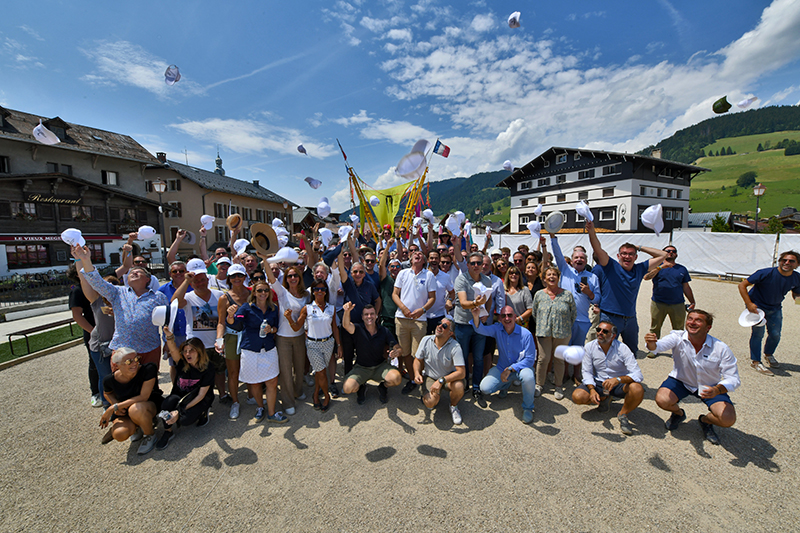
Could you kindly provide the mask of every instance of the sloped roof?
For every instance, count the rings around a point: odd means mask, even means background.
[[[687,221],[688,227],[710,227],[714,219],[717,215],[721,216],[728,224],[730,221],[732,212],[728,211],[724,211],[722,212],[711,212],[689,213],[687,217]]]
[[[158,160],[130,136],[90,127],[66,122],[59,117],[47,118],[23,112],[0,107],[0,116],[4,116],[4,123],[0,130],[0,139],[7,139],[21,141],[40,146],[42,145],[34,137],[32,131],[39,123],[40,118],[45,125],[63,127],[66,131],[66,139],[55,145],[49,145],[54,148],[118,158],[147,164],[158,163]]]
[[[158,163],[158,167],[170,168],[183,177],[197,184],[204,189],[217,191],[281,204],[285,201],[294,208],[299,207],[289,200],[259,185],[241,180],[183,164],[171,160],[165,165]]]
[[[11,181],[17,181],[31,179],[55,179],[72,182],[96,189],[102,190],[113,196],[122,197],[141,203],[150,205],[155,207],[160,206],[158,202],[117,188],[99,184],[95,182],[78,177],[61,173],[53,173],[47,172],[44,173],[0,174],[0,182]],[[164,210],[172,210],[170,206],[164,204]]]
[[[582,149],[563,147],[552,147],[521,167],[515,168],[511,175],[507,177],[496,185],[498,187],[507,187],[516,182],[544,167],[545,156],[549,154],[559,154],[574,153],[589,154],[596,158],[598,156],[618,159],[653,163],[663,167],[667,167],[676,168],[694,173],[706,172],[711,170],[710,169],[654,157],[635,154],[614,152],[599,150]]]

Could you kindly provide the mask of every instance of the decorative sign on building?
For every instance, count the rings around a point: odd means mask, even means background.
[[[26,202],[31,202],[52,203],[73,205],[77,205],[82,202],[82,198],[70,198],[58,197],[53,195],[45,196],[41,194],[36,193],[34,194],[29,194],[26,199]]]

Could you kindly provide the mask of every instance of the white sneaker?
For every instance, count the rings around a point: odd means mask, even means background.
[[[102,398],[100,394],[97,394],[92,396],[90,402],[92,407],[93,407],[97,408],[102,407]]]
[[[289,407],[284,410],[284,412],[285,414],[290,416],[295,414],[296,411],[295,407]]]
[[[238,402],[234,402],[236,403],[233,403],[230,410],[229,417],[231,419],[238,419],[238,418],[240,414],[240,405]]]
[[[540,397],[543,389],[541,385],[536,385],[535,388],[535,397]]]
[[[450,409],[452,420],[454,425],[460,425],[462,422],[462,417],[459,410],[457,406],[452,406],[451,404]]]
[[[560,401],[564,398],[563,389],[560,387],[556,387],[554,393],[554,397],[555,399]]]
[[[246,401],[247,404],[250,405],[254,405],[257,403],[255,398],[253,397],[248,397]]]
[[[136,432],[129,437],[130,442],[136,442],[142,439],[143,435],[142,429],[138,426]]]
[[[144,455],[150,452],[154,448],[156,441],[155,434],[151,435],[147,435],[143,437],[140,445],[139,446],[137,454],[140,455]]]

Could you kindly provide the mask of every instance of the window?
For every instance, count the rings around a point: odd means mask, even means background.
[[[27,244],[29,245],[10,245],[6,246],[7,261],[9,268],[37,267],[50,265],[47,245]]]
[[[519,218],[519,224],[521,225],[526,224],[530,222],[530,216],[528,215],[520,215]]]
[[[556,160],[556,164],[563,164],[567,162],[567,154],[561,154],[557,156]]]
[[[61,173],[71,176],[73,175],[73,169],[72,165],[61,164]]]
[[[602,196],[603,198],[614,197],[615,189],[614,187],[610,187],[608,188],[604,188],[602,192]]]
[[[546,197],[544,196],[538,198],[538,204],[546,204]]]
[[[578,195],[578,199],[579,201],[584,200],[588,200],[588,191],[583,191],[585,192],[579,192]]]
[[[557,184],[561,184],[566,183],[566,174],[556,175],[556,182]]]
[[[27,220],[35,220],[39,217],[36,216],[36,204],[31,202],[12,202],[11,207],[12,217]]]
[[[674,218],[673,216],[674,221],[682,221],[682,214],[683,210],[681,209],[676,209],[674,212]]]
[[[566,200],[566,194],[561,194],[557,195],[557,202],[565,202]]]
[[[102,184],[114,186],[118,185],[118,173],[113,171],[108,171],[105,170],[101,171],[102,177]]]
[[[242,231],[243,237],[241,237],[249,240],[251,237],[250,231],[249,227],[243,227],[241,231]]]
[[[46,165],[46,172],[51,173],[56,173],[60,170],[58,170],[58,165],[57,163],[47,162]]]
[[[87,243],[86,245],[89,249],[91,253],[91,258],[92,262],[98,264],[106,262],[103,253],[103,248],[101,244],[93,243]]]
[[[177,232],[181,229],[177,226],[170,226],[169,230],[170,234],[170,242],[174,242],[177,236]]]
[[[667,196],[667,198],[672,198],[673,196],[673,191],[672,189],[668,189],[666,190]]]
[[[179,179],[171,179],[167,180],[167,191],[173,192],[182,190],[181,189],[181,180]]]
[[[243,208],[242,211],[242,216],[243,220],[249,221],[253,220],[252,215],[252,209],[250,208]]]
[[[92,218],[91,206],[74,206],[70,206],[71,216],[72,220],[81,221],[90,221]]]
[[[609,175],[618,174],[619,172],[619,165],[611,165],[609,166],[604,166],[603,169],[603,175],[605,176]]]
[[[47,203],[42,203],[37,205],[37,210],[39,214],[39,220],[55,220],[55,205]]]
[[[547,186],[550,185],[550,179],[549,177],[547,178],[543,178],[538,180],[537,185],[539,187]]]
[[[216,240],[218,242],[227,242],[228,238],[226,234],[226,227],[224,226],[215,226]]]
[[[600,220],[603,221],[611,221],[615,219],[615,213],[614,209],[601,209],[599,215]]]
[[[214,203],[214,214],[215,218],[220,218],[225,219],[228,215],[228,206],[223,203]]]
[[[528,206],[529,199],[522,199],[521,202],[521,206]]]
[[[658,190],[657,188],[657,196],[662,198],[664,189],[659,188]]]
[[[524,190],[531,189],[532,187],[532,181],[528,181],[524,182],[521,182],[519,185],[519,190]]]
[[[239,209],[238,206],[232,205],[229,206],[230,212],[230,214],[235,214],[239,213]]]
[[[673,218],[673,211],[670,209],[666,209],[665,211],[664,209],[665,220],[672,220]]]
[[[92,210],[93,214],[94,221],[106,221],[106,212],[105,207],[101,206],[94,206]]]
[[[578,152],[573,155],[573,160],[576,161],[581,159],[581,154]]]
[[[10,161],[8,156],[0,156],[0,173],[10,173]]]
[[[640,195],[645,196],[647,195],[647,188],[643,186],[640,186]]]
[[[681,199],[682,197],[682,190],[676,190],[676,197],[677,199]]]
[[[264,210],[258,209],[256,209],[256,221],[259,222],[265,222],[264,214]]]
[[[546,168],[550,166],[550,162],[546,160],[545,160],[543,164],[543,167]]]
[[[581,222],[585,222],[585,218],[576,212],[576,222],[580,223]]]
[[[147,180],[144,182],[145,186],[145,192],[154,192],[153,186],[153,182],[151,180]]]
[[[133,208],[124,208],[120,210],[121,212],[122,222],[131,223],[136,222],[136,210]]]
[[[579,171],[578,176],[579,179],[584,179],[591,178],[595,177],[595,169],[588,169],[590,170],[583,171]]]
[[[182,207],[181,202],[170,201],[166,203],[175,210],[167,211],[165,209],[165,218],[178,218],[182,217]]]
[[[547,217],[548,216],[544,214],[537,216],[537,221],[541,222],[539,223],[544,223]]]

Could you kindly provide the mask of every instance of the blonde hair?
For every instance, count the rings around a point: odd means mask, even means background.
[[[131,348],[127,347],[118,347],[113,353],[111,358],[111,362],[115,364],[119,365],[124,358],[129,355],[133,354],[137,354],[137,352]]]

